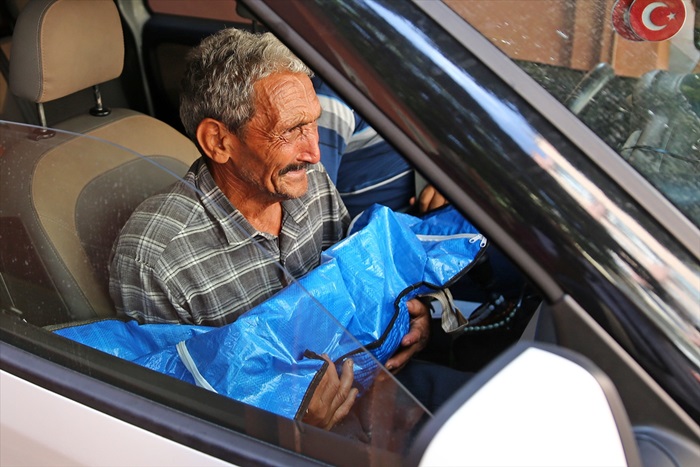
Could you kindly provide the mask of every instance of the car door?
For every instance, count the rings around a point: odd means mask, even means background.
[[[594,375],[602,368],[604,387],[615,386],[614,413],[628,416],[632,430],[650,426],[694,454],[697,442],[697,371],[692,344],[699,326],[691,308],[699,258],[691,238],[697,231],[674,206],[616,158],[617,154],[538,84],[452,11],[434,2],[349,1],[333,2],[244,1],[245,5],[357,108],[475,223],[522,268],[546,300],[522,338],[555,346],[554,354],[574,351]],[[13,404],[38,388],[54,394],[135,427],[141,438],[162,437],[166,451],[176,451],[171,441],[206,455],[196,459],[187,448],[179,458],[183,462],[270,463],[284,465],[301,463],[362,464],[418,464],[427,445],[458,407],[437,415],[426,439],[403,430],[383,430],[371,444],[322,431],[169,378],[77,344],[27,322],[3,302],[2,353],[3,384],[18,384],[2,404]],[[134,53],[141,54],[148,83],[155,115],[177,125],[175,91],[182,56],[199,38],[226,25],[251,26],[247,21],[194,18],[209,8],[195,8],[197,14],[173,16],[167,7],[190,2],[119,2],[125,21],[136,26]],[[508,364],[491,356],[478,369],[483,372],[463,393],[465,403]],[[505,414],[495,395],[484,416],[507,423],[510,415],[522,425],[526,400]],[[25,424],[20,438],[46,440],[70,426],[58,419],[43,433],[32,423]],[[94,429],[83,439],[69,438],[63,446],[77,453],[95,436],[120,430],[74,419]],[[467,354],[494,336],[493,330],[475,327],[464,334],[471,344],[460,349]],[[377,415],[409,414],[415,406],[377,404]],[[33,407],[48,407],[30,400],[10,418],[3,416],[3,435],[13,428],[4,422],[20,419]],[[133,452],[120,452],[128,462],[144,460],[139,451],[155,449],[146,444]],[[410,457],[404,444],[420,438],[416,454]],[[492,322],[507,330],[508,315]],[[119,459],[120,445],[106,443],[117,451],[108,460]],[[512,360],[523,348],[516,344],[516,352],[503,353]],[[27,129],[13,128],[11,134],[23,134]],[[543,72],[543,82],[557,78]],[[100,453],[84,462],[96,464]],[[531,384],[547,384],[547,380],[538,378]],[[164,454],[152,462],[173,459]],[[462,447],[460,435],[451,446]],[[413,400],[397,386],[396,393]],[[649,435],[649,444],[660,438]]]
[[[320,2],[294,3],[250,0],[244,3],[347,98],[435,184],[521,266],[543,293],[560,338],[595,360],[611,376],[619,375],[618,388],[642,387],[625,355],[628,351],[684,408],[671,417],[685,418],[684,409],[696,418],[698,402],[696,378],[698,313],[696,308],[698,267],[697,228],[693,208],[655,188],[615,151],[623,148],[598,136],[590,127],[611,129],[615,123],[585,122],[532,79],[542,72],[535,57],[519,64],[520,49],[513,52],[515,60],[499,52],[493,43],[509,46],[508,34],[521,35],[516,14],[506,1],[493,11],[490,3],[481,6],[508,19],[501,23],[485,22],[483,37],[477,17],[470,26],[458,13],[462,7],[470,14],[478,14],[478,2],[351,2],[329,5]],[[646,255],[659,246],[662,250],[632,262],[652,267],[672,247],[674,260],[663,269],[676,271],[680,294],[651,291],[660,283],[651,272],[628,275],[633,266],[621,266],[638,253]],[[586,74],[557,65],[552,75],[542,77],[564,100]],[[684,173],[695,173],[698,167],[694,113],[686,110],[692,121],[686,129],[693,135],[675,160],[692,159]],[[568,33],[552,23],[548,29],[535,28],[524,42],[546,37],[567,41]],[[596,345],[608,332],[622,347],[600,354]],[[679,333],[658,326],[660,315],[684,322]],[[697,53],[680,66],[694,84]],[[606,330],[597,337],[585,331],[589,316]],[[529,50],[556,58],[548,43],[533,43]],[[602,105],[613,105],[622,93],[603,93]],[[575,11],[576,2],[567,2],[555,15]],[[611,134],[625,142],[633,132],[612,130]],[[642,52],[667,46],[641,41]],[[652,393],[645,391],[628,399],[649,401]],[[655,307],[661,295],[668,300],[663,312]],[[604,22],[605,38],[617,34]],[[612,3],[601,2],[601,19]],[[683,35],[692,52],[692,32]],[[667,378],[669,368],[677,368],[677,378]],[[627,77],[619,76],[620,86],[630,85]],[[489,37],[491,27],[505,33]],[[696,184],[689,198],[698,201]],[[645,410],[639,421],[655,416]],[[569,85],[558,88],[571,73]],[[289,24],[290,30],[272,25]],[[605,237],[616,240],[606,246]]]

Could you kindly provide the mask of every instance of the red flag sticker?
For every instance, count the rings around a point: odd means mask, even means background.
[[[663,41],[669,39],[677,34],[681,29],[687,17],[686,6],[682,0],[633,0],[627,16],[627,23],[632,30],[641,40],[650,41]]]
[[[628,17],[629,9],[634,0],[616,0],[612,9],[612,23],[615,30],[619,35],[628,40],[635,41],[640,41],[642,40],[633,30],[629,24]]]

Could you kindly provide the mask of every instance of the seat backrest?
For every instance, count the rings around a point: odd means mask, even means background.
[[[0,38],[0,119],[16,122],[38,125],[42,124],[36,105],[33,101],[21,97],[9,91],[9,64],[11,56],[12,42],[12,32]],[[147,108],[141,86],[133,84],[140,81],[140,76],[123,76],[100,84],[100,92],[111,105],[139,110]],[[93,89],[88,88],[67,95],[59,99],[47,101],[42,104],[46,124],[52,126],[68,117],[78,115],[94,105]],[[29,0],[4,0],[0,5],[5,8],[0,14],[6,16],[7,28],[2,31],[12,30],[20,13]]]
[[[34,132],[47,140],[41,144],[28,140],[15,141],[7,147],[12,157],[0,157],[1,228],[20,232],[54,290],[65,313],[57,313],[54,306],[21,310],[22,286],[33,280],[29,277],[21,279],[9,295],[16,297],[12,302],[29,322],[40,325],[114,315],[109,297],[107,266],[112,245],[121,227],[133,210],[142,200],[172,183],[175,177],[166,171],[182,176],[199,154],[194,144],[178,131],[154,118],[131,110],[114,109],[107,115],[97,116],[89,112],[55,124],[55,128],[68,132]],[[34,103],[49,102],[118,77],[122,70],[124,51],[120,16],[112,0],[32,0],[24,7],[15,25],[10,66],[10,87],[13,93]],[[16,248],[12,248],[6,255],[19,254]],[[2,265],[10,264],[12,258],[3,258]],[[3,265],[4,275],[11,275]]]

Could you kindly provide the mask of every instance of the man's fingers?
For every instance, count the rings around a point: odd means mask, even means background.
[[[307,423],[329,429],[346,417],[354,403],[358,390],[352,387],[354,378],[353,367],[353,361],[349,358],[344,363],[339,377],[335,365],[325,353],[322,357],[329,365],[314,393],[308,407],[308,412],[304,418]]]
[[[359,392],[357,388],[351,388],[346,398],[338,408],[334,412],[330,422],[324,427],[328,430],[341,421],[347,416],[351,409],[356,399]]]
[[[402,345],[411,345],[429,338],[430,326],[430,312],[428,306],[419,299],[412,299],[407,302],[407,308],[411,319],[409,332],[407,334],[402,340]]]
[[[393,372],[401,369],[408,361],[414,352],[410,352],[410,348],[405,348],[398,351],[387,361],[385,365],[387,369]]]
[[[422,191],[419,196],[419,209],[422,214],[428,211],[436,191],[432,185],[426,185]]]
[[[340,380],[340,387],[338,393],[340,397],[345,398],[350,390],[354,379],[353,367],[354,363],[351,359],[347,359],[343,364]]]
[[[335,366],[326,354],[321,356],[328,364],[326,370],[314,392],[308,406],[306,414],[303,419],[307,423],[317,426],[324,426],[330,418],[329,413],[329,409],[333,402],[339,387],[339,380]]]
[[[322,393],[325,393],[331,391],[335,392],[337,390],[339,383],[339,377],[335,365],[325,353],[321,357],[327,362],[328,366],[324,375],[318,387],[317,391],[320,389]],[[332,397],[325,397],[321,399],[332,401]]]
[[[430,210],[438,208],[448,203],[444,196],[434,188],[435,187],[430,186],[431,190],[429,191],[428,208]]]
[[[438,192],[435,192],[434,196],[431,199],[429,205],[429,210],[436,209],[443,206],[443,205],[447,204],[447,200]]]
[[[330,408],[329,414],[331,415],[330,421],[333,425],[344,418],[354,402],[354,397],[350,397],[351,394],[357,395],[357,390],[352,388],[352,384],[354,379],[353,367],[354,363],[351,359],[347,359],[343,364],[338,388],[333,398],[333,402]],[[343,412],[343,407],[347,407],[347,411]]]
[[[429,337],[430,331],[430,314],[427,305],[418,299],[412,299],[407,302],[407,308],[411,319],[408,333],[403,337],[401,342],[402,348],[395,353],[385,364],[386,368],[392,371],[395,371],[403,367],[413,355],[424,348]]]
[[[426,185],[424,189],[420,193],[418,201],[419,212],[424,213],[448,204],[446,198],[431,185]]]
[[[415,298],[410,300],[406,303],[409,314],[412,318],[418,317],[424,315],[429,316],[429,309],[427,305],[419,299]]]

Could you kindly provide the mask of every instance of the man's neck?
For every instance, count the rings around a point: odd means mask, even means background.
[[[278,236],[281,230],[282,220],[282,201],[278,198],[270,196],[269,193],[262,193],[243,185],[243,183],[236,183],[237,179],[229,174],[224,174],[214,169],[212,173],[214,180],[219,187],[232,204],[246,219],[256,230]]]
[[[281,202],[276,202],[275,204],[269,205],[262,210],[256,209],[242,209],[234,204],[237,208],[254,228],[259,231],[269,233],[276,236],[279,236],[282,224],[282,206]]]

